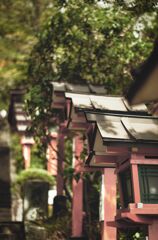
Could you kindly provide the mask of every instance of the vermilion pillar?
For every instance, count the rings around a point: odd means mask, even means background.
[[[24,159],[24,165],[25,169],[28,169],[30,167],[31,161],[31,148],[34,143],[34,141],[33,137],[23,136],[21,139],[22,150],[22,154]]]
[[[149,233],[148,232],[149,236],[149,240],[157,240],[158,238],[158,220],[153,220],[153,223],[152,224],[148,226],[148,231]]]
[[[63,132],[62,134],[62,128],[60,132],[59,131],[58,140],[58,158],[57,173],[58,173],[57,176],[57,195],[63,195],[64,183],[63,177],[64,161],[65,156],[64,147],[64,138],[65,136]]]
[[[48,158],[47,168],[51,175],[56,176],[57,184],[57,195],[63,195],[63,190],[64,186],[63,179],[63,173],[64,155],[64,133],[62,132],[62,128],[61,128],[57,131],[51,132],[51,136],[50,134],[51,140],[47,149],[47,160]]]
[[[72,208],[72,237],[82,237],[83,233],[82,231],[83,225],[83,184],[82,173],[80,173],[81,159],[81,154],[83,150],[83,141],[81,138],[81,136],[77,135],[79,136],[75,136],[73,140],[73,156],[73,166],[75,170],[75,173],[79,173],[81,174],[79,179],[78,180],[74,178],[72,184],[73,195]]]
[[[108,222],[114,222],[116,214],[116,179],[115,168],[105,168],[104,171],[104,227],[103,231],[102,240],[116,240],[117,238],[117,232],[116,228],[108,226]]]
[[[47,149],[47,169],[50,174],[54,176],[57,176],[57,143],[58,139],[57,141],[58,136],[57,132],[52,132],[50,135],[51,139]]]

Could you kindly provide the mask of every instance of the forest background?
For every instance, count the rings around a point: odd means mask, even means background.
[[[33,130],[37,137],[37,144],[33,151],[33,166],[45,168],[45,153],[41,147],[41,138],[46,135],[46,126],[49,126],[49,120],[52,114],[50,106],[51,96],[51,81],[65,81],[82,84],[88,82],[105,85],[109,94],[123,94],[127,89],[132,79],[130,71],[144,60],[149,55],[158,32],[158,0],[152,0],[92,0],[1,0],[0,5],[0,109],[8,109],[10,88],[23,87],[29,90],[25,97],[26,107],[33,120]],[[22,171],[22,158],[20,150],[19,140],[17,136],[12,136],[13,140],[13,151],[16,156],[17,164],[17,172]],[[69,143],[67,157],[70,158],[71,152]]]

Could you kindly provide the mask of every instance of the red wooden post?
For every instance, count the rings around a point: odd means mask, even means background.
[[[108,222],[114,221],[115,220],[116,212],[116,179],[115,168],[105,168],[104,171],[104,227],[103,231],[102,240],[116,240],[117,238],[117,229],[113,227],[108,226]]]
[[[57,131],[51,132],[51,140],[48,146],[47,153],[47,160],[48,158],[47,168],[51,175],[56,176],[57,184],[57,195],[63,195],[63,190],[64,186],[63,179],[63,173],[64,155],[64,133],[62,133],[62,129],[61,127],[58,133]]]
[[[73,193],[72,212],[72,237],[82,237],[83,231],[82,233],[83,221],[83,180],[81,176],[80,178],[77,182],[77,180],[73,179],[72,185]],[[79,135],[77,136],[75,136],[74,139],[73,145],[74,149],[73,154],[74,154],[73,159],[73,167],[75,168],[75,172],[79,172],[80,171],[81,159],[80,157],[83,150],[83,141]]]
[[[63,177],[64,161],[65,156],[64,151],[64,137],[65,137],[64,133],[61,132],[63,131],[59,132],[58,139],[58,158],[57,173],[57,195],[63,195],[64,184]]]
[[[134,202],[137,203],[141,202],[140,196],[140,192],[139,179],[138,170],[138,166],[137,164],[133,164],[131,165],[132,175],[133,188],[134,198]],[[131,160],[141,158],[143,157],[138,155],[138,157],[136,154],[132,154],[131,159]]]
[[[25,169],[28,169],[30,167],[31,161],[31,147],[34,143],[34,139],[31,137],[23,136],[21,139],[22,150],[22,154],[24,159],[24,165]]]
[[[158,238],[158,220],[153,220],[153,223],[150,225],[148,227],[149,240],[157,240]]]
[[[51,140],[48,146],[47,151],[47,160],[48,160],[47,164],[47,168],[48,172],[52,173],[51,174],[51,175],[56,176],[57,174],[57,139],[58,135],[57,132],[51,132],[51,135],[50,133]]]

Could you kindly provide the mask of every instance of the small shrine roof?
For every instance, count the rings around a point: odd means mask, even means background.
[[[82,94],[66,93],[65,94],[66,98],[70,98],[72,101],[73,106],[76,108],[87,109],[87,108],[90,109],[88,108],[92,109],[93,107],[90,99],[88,95]]]
[[[134,80],[131,85],[128,91],[127,96],[128,101],[132,104],[138,104],[144,102],[157,101],[158,99],[158,90],[157,92],[158,84],[158,38],[155,42],[154,46],[152,51],[146,60],[138,67],[131,72]]]
[[[58,82],[54,82],[52,83],[53,87],[53,91],[65,92],[66,91],[65,84],[66,83]]]
[[[132,136],[133,137],[137,140],[147,140],[158,141],[158,119],[150,119],[132,118],[122,118],[121,121],[124,126],[124,127]]]
[[[67,93],[66,91],[65,96],[66,98],[71,99],[72,103],[73,106],[79,110],[80,108],[83,110],[93,109],[94,111],[107,112],[113,112],[116,114],[127,114],[131,115],[135,114],[146,115],[148,114],[148,110],[145,104],[141,104],[136,106],[130,107],[127,102],[123,97],[113,96],[101,96],[95,95],[85,94]]]
[[[132,84],[130,90],[129,90],[127,98],[130,102],[130,103],[135,104],[145,103],[158,100],[158,95],[157,91],[158,85],[158,63],[157,66],[155,69],[154,68],[150,75],[145,81],[141,83],[141,87],[137,87],[139,86],[139,79]]]
[[[55,92],[70,92],[77,93],[98,94],[103,95],[107,93],[107,90],[104,85],[85,84],[77,84],[79,83],[74,84],[66,82],[52,82],[53,90]]]
[[[31,118],[27,113],[25,109],[24,100],[23,102],[23,97],[26,91],[22,89],[13,89],[15,90],[11,91],[11,100],[9,110],[9,114],[8,119],[10,124],[13,129],[17,131],[22,133],[26,131],[28,127],[31,123]]]
[[[121,97],[102,96],[90,96],[90,99],[95,109],[105,110],[116,111],[116,110],[119,111],[127,111],[127,109],[124,104],[124,102],[123,102]]]
[[[94,94],[98,94],[103,95],[107,94],[107,89],[103,86],[89,84],[90,91]]]
[[[150,118],[133,117],[133,116],[129,117],[123,116],[125,117],[119,116],[113,116],[90,113],[86,113],[86,118],[88,122],[95,122],[96,126],[100,133],[104,141],[116,141],[122,142],[120,141],[135,142],[154,142],[158,144],[158,119]]]
[[[84,85],[76,84],[65,83],[66,89],[66,91],[71,92],[86,93],[90,93],[90,90],[88,85]]]
[[[146,105],[144,104],[132,105],[132,106],[128,104],[128,101],[124,98],[122,98],[123,101],[126,107],[129,111],[133,111],[137,112],[141,111],[139,112],[147,112],[148,110]]]
[[[95,121],[101,122],[105,120],[106,119],[106,115],[97,113],[90,112],[86,112],[85,115],[87,121],[90,122],[97,122]]]
[[[102,138],[109,139],[128,140],[130,139],[130,137],[128,133],[125,129],[121,121],[121,119],[120,117],[106,116],[104,121],[100,122],[97,121],[97,126],[101,134]]]

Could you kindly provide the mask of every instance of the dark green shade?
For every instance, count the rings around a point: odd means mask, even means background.
[[[120,173],[120,178],[122,190],[123,195],[123,199],[124,205],[123,207],[127,208],[129,203],[133,203],[134,202],[133,197],[133,190],[132,185],[131,174],[130,167],[129,169],[122,173]]]
[[[139,174],[140,190],[141,198],[141,202],[146,203],[150,203],[157,204],[158,202],[158,166],[148,165],[140,165],[139,167],[138,165]]]

